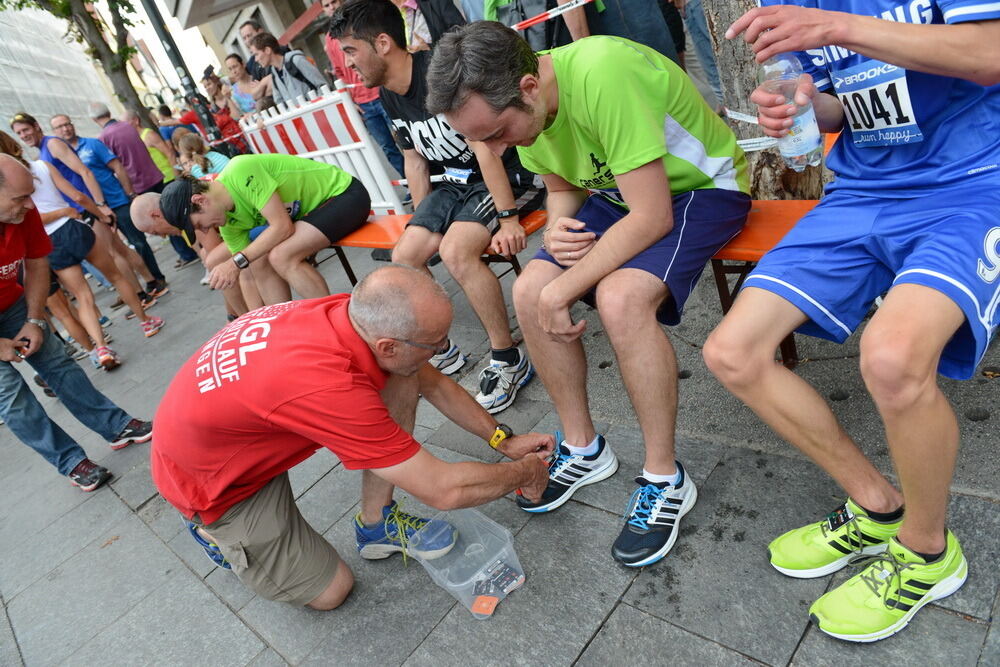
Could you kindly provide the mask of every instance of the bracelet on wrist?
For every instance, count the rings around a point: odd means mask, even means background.
[[[518,208],[510,208],[512,209],[497,210],[497,215],[500,219],[518,216]]]

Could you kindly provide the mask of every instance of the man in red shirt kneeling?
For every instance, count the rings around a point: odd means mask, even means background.
[[[364,559],[380,559],[405,550],[407,538],[428,521],[402,512],[391,496],[396,485],[433,508],[448,509],[480,505],[520,488],[529,499],[538,499],[548,480],[546,458],[555,446],[551,436],[533,433],[516,436],[499,424],[462,388],[426,362],[446,344],[453,311],[445,291],[423,272],[394,264],[372,272],[351,293],[273,305],[248,313],[219,332],[188,360],[171,383],[158,409],[157,436],[151,452],[152,477],[161,494],[189,520],[189,531],[218,565],[232,569],[247,586],[267,598],[327,611],[340,605],[353,587],[353,575],[332,546],[303,519],[295,503],[286,472],[324,446],[333,452],[346,468],[362,470],[361,510],[355,518],[357,548]],[[420,395],[457,424],[513,459],[503,463],[445,463],[421,447],[411,436]],[[454,544],[453,530],[444,539],[416,555],[431,557],[443,556]]]

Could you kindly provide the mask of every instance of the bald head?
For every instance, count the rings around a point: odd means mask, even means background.
[[[22,222],[26,211],[33,207],[30,197],[34,191],[34,183],[32,174],[22,163],[13,157],[5,154],[0,154],[0,223],[15,224]]]
[[[180,231],[175,227],[169,224],[164,217],[160,205],[161,194],[151,192],[139,195],[133,201],[130,207],[130,214],[134,225],[144,233],[165,236],[179,235]]]
[[[354,287],[349,308],[350,317],[370,338],[391,338],[403,340],[418,337],[422,333],[438,328],[444,323],[446,329],[450,324],[452,313],[451,303],[443,288],[425,272],[408,266],[393,264],[373,271]]]

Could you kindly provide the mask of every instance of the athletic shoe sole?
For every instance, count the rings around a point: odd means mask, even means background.
[[[450,375],[461,369],[467,361],[466,355],[460,353],[454,362],[444,367],[438,369],[442,374]]]
[[[962,587],[966,580],[968,571],[967,562],[963,554],[961,564],[958,571],[934,585],[923,598],[908,611],[894,624],[876,633],[860,635],[846,635],[830,632],[824,629],[815,614],[810,614],[810,618],[815,625],[827,635],[842,640],[859,643],[869,643],[890,637],[905,628],[914,615],[924,606],[929,603],[949,596]]]
[[[391,544],[369,544],[359,548],[359,555],[366,560],[379,560],[387,558],[396,553],[403,552],[402,546]],[[452,543],[446,546],[436,550],[424,551],[408,550],[408,555],[426,560],[431,560],[442,557],[450,552],[455,545],[457,540],[453,539]]]
[[[779,572],[789,577],[801,579],[808,579],[822,577],[836,572],[842,569],[850,563],[854,559],[863,557],[876,556],[885,552],[888,546],[888,542],[881,544],[861,548],[861,554],[853,553],[844,556],[824,566],[817,568],[799,570],[784,568],[771,562],[771,565]],[[769,550],[769,560],[771,555]]]
[[[521,507],[522,510],[531,513],[543,513],[552,511],[558,508],[570,500],[575,491],[584,486],[596,483],[605,479],[611,476],[617,472],[619,466],[619,462],[616,456],[612,453],[613,459],[603,467],[594,471],[592,475],[580,479],[570,486],[565,493],[558,498],[547,504],[529,508]]]
[[[111,480],[113,476],[110,474],[106,477],[101,479],[97,482],[93,484],[89,485],[82,485],[74,480],[70,479],[71,484],[79,488],[85,492],[91,492],[95,490]]]
[[[109,356],[99,360],[100,365],[103,370],[110,371],[120,366],[120,362],[113,357]]]
[[[151,440],[153,436],[153,432],[151,431],[147,435],[134,438],[132,438],[117,440],[109,444],[110,448],[113,450],[119,450],[134,444],[139,444],[147,442]]]
[[[511,389],[509,394],[502,395],[498,400],[502,402],[495,403],[490,407],[480,402],[480,405],[490,414],[495,414],[502,411],[508,407],[513,403],[520,388],[524,386],[533,379],[535,372],[533,366],[530,366],[524,377],[518,382],[512,385]]]
[[[632,563],[621,561],[617,561],[626,566],[637,568],[652,564],[662,559],[670,550],[674,544],[680,531],[680,521],[690,510],[696,502],[698,497],[697,488],[693,483],[689,481],[692,486],[691,492],[682,504],[675,519],[673,531],[664,546],[653,554],[639,561]]]

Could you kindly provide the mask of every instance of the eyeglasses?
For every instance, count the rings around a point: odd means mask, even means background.
[[[59,125],[53,125],[52,128],[54,130],[59,130],[73,127],[73,123],[71,122],[67,122]]]
[[[450,348],[450,341],[447,335],[442,343],[438,345],[434,345],[413,341],[406,339],[392,339],[412,346],[418,348],[433,351],[437,355],[446,353]]]

